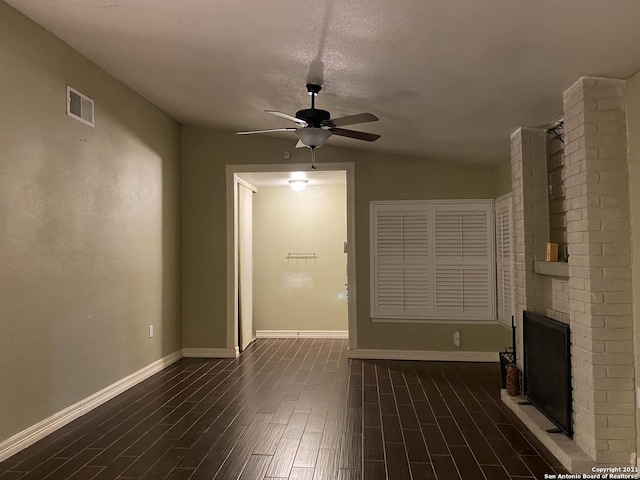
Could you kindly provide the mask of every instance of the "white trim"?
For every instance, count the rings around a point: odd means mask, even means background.
[[[257,189],[253,185],[234,174],[234,190],[236,194],[234,202],[234,254],[235,258],[234,275],[234,298],[236,298],[234,312],[234,321],[236,333],[234,346],[244,349],[253,341],[254,319],[253,296],[253,243],[253,194],[257,193]],[[242,316],[241,320],[241,308],[244,308]],[[243,278],[242,271],[247,278]],[[252,192],[247,195],[247,191]]]
[[[241,178],[236,175],[234,175],[234,179],[238,184],[242,185],[250,190],[255,193],[257,193],[258,189],[253,185],[245,180]]]
[[[513,198],[512,192],[511,192],[496,198],[494,206],[495,254],[496,296],[496,316],[500,324],[508,328],[512,328],[512,319],[515,315],[515,282],[514,255]],[[509,243],[510,255],[509,262],[511,299],[510,297],[511,308],[511,312],[500,320],[500,314],[498,292],[498,278],[500,263],[498,256],[498,210],[504,208],[500,203],[507,203],[509,227]]]
[[[356,269],[356,220],[355,191],[355,164],[351,162],[345,164],[347,189],[346,188],[347,214],[347,296],[348,320],[348,347],[354,349],[358,347],[357,312]]]
[[[243,172],[287,172],[312,171],[309,163],[302,164],[232,164],[226,165],[226,199],[227,267],[227,329],[226,342],[228,348],[234,348],[238,343],[237,300],[237,293],[236,271],[237,265],[236,250],[237,234],[234,221],[236,209],[237,182],[233,179]],[[349,348],[357,348],[357,312],[356,289],[356,248],[355,162],[333,162],[316,164],[317,171],[346,171],[347,243],[347,282],[348,300],[347,304],[348,316]]]
[[[38,441],[113,398],[182,358],[182,351],[177,351],[160,359],[84,399],[72,405],[11,437],[0,444],[0,462],[1,462]]]
[[[239,346],[234,348],[186,348],[182,350],[184,358],[236,358],[239,354]]]
[[[461,319],[441,319],[435,318],[431,319],[415,318],[411,318],[411,317],[399,319],[394,318],[372,317],[371,319],[372,323],[393,323],[402,324],[406,323],[408,324],[412,323],[431,324],[450,324],[473,325],[504,325],[496,319],[475,319],[471,318]]]
[[[229,349],[239,345],[238,320],[238,287],[237,282],[238,256],[237,252],[238,232],[236,218],[238,207],[237,194],[238,196],[238,179],[230,165],[226,166],[226,190],[227,216],[226,220],[227,246],[227,318],[226,345]]]
[[[429,361],[449,361],[472,362],[499,362],[498,352],[451,351],[422,351],[400,350],[364,349],[356,349],[347,351],[347,358],[364,359],[389,360],[406,360]]]
[[[371,200],[369,204],[386,205],[396,206],[400,204],[405,205],[418,205],[430,204],[434,205],[443,204],[462,204],[485,203],[490,204],[494,202],[494,198],[473,198],[469,199],[445,199],[423,200]]]
[[[496,203],[505,199],[513,197],[513,192],[511,191],[498,197],[495,200]]]
[[[349,334],[348,330],[256,330],[256,338],[336,338],[345,339],[349,338]]]

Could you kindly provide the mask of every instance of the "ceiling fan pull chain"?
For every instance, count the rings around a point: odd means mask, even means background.
[[[311,167],[314,171],[316,169],[315,160],[315,147],[311,147],[312,161]]]

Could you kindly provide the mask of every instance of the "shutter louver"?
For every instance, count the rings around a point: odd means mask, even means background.
[[[490,216],[491,212],[486,204],[473,207],[466,205],[462,208],[455,205],[437,205],[435,213],[436,254],[435,284],[436,286],[435,299],[437,315],[446,318],[456,317],[463,318],[490,318],[493,312],[494,292],[492,272],[491,238],[489,234]]]
[[[510,213],[508,208],[503,207],[496,211],[497,241],[497,256],[499,261],[508,261],[511,255],[510,220]]]
[[[486,266],[481,265],[473,266],[440,266],[436,267],[436,275],[437,279],[436,294],[438,312],[442,312],[445,309],[460,311],[458,310],[489,309],[489,299],[486,293],[487,287],[490,280]]]
[[[436,254],[438,258],[447,257],[456,257],[461,259],[488,255],[489,245],[487,241],[488,233],[488,212],[481,211],[477,212],[451,211],[440,212],[436,211]]]
[[[396,319],[471,319],[488,320],[495,319],[496,288],[493,214],[491,201],[447,202],[371,202],[371,225],[372,283],[371,310],[373,318]]]
[[[511,238],[511,197],[506,197],[496,202],[496,209],[495,213],[496,221],[496,260],[497,282],[497,306],[498,312],[497,316],[499,321],[507,326],[511,326],[511,320],[514,310]]]
[[[376,249],[375,283],[377,287],[377,297],[374,310],[379,315],[407,316],[416,317],[429,315],[429,280],[427,264],[428,256],[428,217],[424,211],[414,211],[382,210],[377,212],[375,220],[376,226]]]
[[[497,286],[498,290],[498,318],[506,324],[508,324],[507,319],[510,323],[510,318],[512,314],[512,284],[511,273],[509,269],[499,268],[497,272],[498,278]]]

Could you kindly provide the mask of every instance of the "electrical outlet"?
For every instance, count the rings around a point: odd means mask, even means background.
[[[459,331],[455,331],[453,337],[454,344],[456,347],[460,347],[460,333]]]
[[[153,325],[149,325],[148,330],[149,338],[152,338],[154,334],[154,327]]]

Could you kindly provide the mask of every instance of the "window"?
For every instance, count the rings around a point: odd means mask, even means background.
[[[495,270],[493,214],[493,202],[489,200],[471,201],[371,202],[371,218],[372,318],[377,319],[495,320]]]

